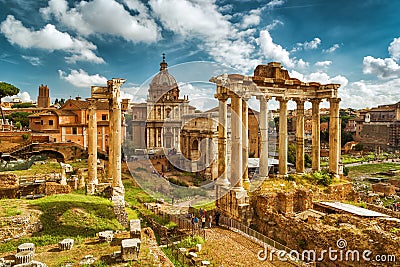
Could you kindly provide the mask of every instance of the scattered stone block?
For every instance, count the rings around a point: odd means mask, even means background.
[[[189,252],[188,255],[190,258],[197,258],[197,253],[193,252]]]
[[[90,266],[98,259],[96,258],[92,255],[86,255],[79,263],[79,265]]]
[[[107,230],[105,231],[99,232],[98,234],[99,240],[103,242],[105,241],[109,243],[113,240],[113,237],[114,235],[112,230]]]
[[[138,257],[140,250],[141,240],[137,238],[132,238],[134,239],[126,239],[122,240],[121,246],[122,260],[124,261],[135,260],[135,262],[138,258]]]
[[[18,264],[25,264],[29,263],[33,260],[34,252],[29,250],[25,251],[22,251],[15,254],[15,263]]]
[[[200,244],[196,244],[195,252],[196,250],[196,252],[200,252],[202,248],[202,245]]]
[[[59,249],[63,251],[64,250],[71,250],[73,246],[74,242],[74,240],[72,239],[65,239],[63,240],[58,243]]]
[[[47,265],[41,262],[36,261],[32,261],[29,263],[22,264],[12,265],[15,267],[47,267]]]
[[[32,243],[24,243],[20,245],[17,248],[17,252],[30,251],[34,252],[35,250],[35,245]]]
[[[201,261],[201,267],[206,267],[210,266],[210,262],[205,260],[203,261]]]
[[[130,238],[141,238],[141,229],[140,220],[138,219],[133,219],[135,220],[130,220]]]
[[[185,255],[187,251],[187,249],[186,248],[179,248],[180,252],[184,253]]]

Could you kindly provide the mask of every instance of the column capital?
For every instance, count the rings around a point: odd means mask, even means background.
[[[294,98],[293,100],[296,102],[297,106],[301,105],[305,105],[303,104],[307,101],[305,99],[301,98]]]
[[[256,99],[260,101],[264,101],[268,102],[271,98],[270,96],[262,95],[258,95],[257,94]]]
[[[309,99],[310,102],[314,104],[320,104],[322,101],[322,99],[316,98],[313,98]]]
[[[329,102],[332,103],[340,103],[341,102],[341,98],[329,98]]]
[[[223,102],[228,101],[226,100],[230,97],[225,93],[218,93],[213,96],[218,99],[218,100]]]
[[[286,104],[289,100],[289,98],[285,97],[276,97],[276,100],[280,102],[286,102]]]

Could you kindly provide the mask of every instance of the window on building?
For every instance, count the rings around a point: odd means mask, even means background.
[[[102,120],[105,121],[107,120],[107,114],[102,114]]]
[[[40,124],[43,125],[43,120],[41,120]]]
[[[53,120],[49,120],[49,125],[52,126],[53,124]]]
[[[77,133],[77,127],[72,127],[72,134],[76,135]]]

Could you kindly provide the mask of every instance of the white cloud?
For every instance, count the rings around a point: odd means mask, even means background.
[[[270,8],[272,8],[283,5],[286,2],[283,0],[271,0],[268,4],[267,2],[267,6]]]
[[[80,69],[78,70],[71,70],[70,74],[67,75],[64,71],[60,70],[58,70],[59,75],[60,79],[64,80],[77,87],[85,88],[89,88],[94,85],[96,85],[105,86],[107,82],[107,78],[103,77],[98,74],[93,75],[89,75],[85,70]]]
[[[290,58],[290,53],[280,45],[274,43],[272,38],[268,30],[263,30],[260,32],[260,36],[258,39],[258,43],[264,56],[269,60],[272,60],[280,62],[284,65],[288,67],[294,67],[294,62]]]
[[[392,58],[396,60],[399,60],[400,58],[400,38],[393,38],[395,39],[391,42],[389,47],[388,48],[389,53]]]
[[[219,11],[213,0],[205,0],[201,1],[191,0],[171,0],[167,1],[161,0],[150,0],[149,3],[156,16],[159,18],[165,28],[183,36],[189,36],[196,35],[199,39],[204,38],[217,40],[221,38],[224,38],[229,34],[231,27],[230,23],[226,19]]]
[[[37,57],[28,56],[22,55],[21,57],[29,62],[31,65],[36,66],[40,65],[42,64],[41,60]]]
[[[270,31],[274,29],[279,25],[284,25],[284,23],[282,21],[278,20],[273,20],[273,22],[271,24],[267,25],[265,29],[269,31]]]
[[[341,84],[341,88],[347,86],[348,84],[348,79],[342,75],[338,75],[334,77],[330,77],[330,75],[324,72],[318,71],[320,72],[314,72],[306,75],[293,70],[289,72],[290,77],[299,79],[300,81],[305,82],[317,82],[322,84],[326,84],[335,83]]]
[[[24,103],[29,102],[33,102],[29,93],[27,92],[19,92],[18,94],[13,96],[9,96],[2,98],[2,101],[9,102],[10,102],[15,98],[20,98]]]
[[[373,74],[382,79],[391,78],[395,78],[399,76],[400,74],[400,67],[396,62],[394,59],[390,58],[380,59],[382,58],[375,58],[371,56],[366,56],[363,60],[363,72],[366,74]]]
[[[256,26],[260,24],[260,16],[262,9],[254,9],[249,12],[249,14],[243,16],[242,19],[241,28],[247,28],[251,26]]]
[[[326,61],[319,61],[315,63],[315,66],[320,67],[327,67],[331,65],[332,63],[333,62],[328,60]]]
[[[337,50],[340,46],[339,44],[334,44],[333,46],[325,50],[323,50],[323,52],[328,53],[332,53]]]
[[[307,41],[303,43],[297,43],[295,48],[292,50],[295,51],[302,50],[302,49],[306,50],[310,50],[317,49],[320,44],[321,44],[321,40],[317,37],[314,38],[314,39],[308,42]]]
[[[16,20],[13,15],[8,15],[5,21],[1,22],[0,29],[1,31],[6,37],[10,43],[18,45],[23,48],[37,48],[51,51],[56,50],[64,51],[73,55],[65,58],[68,62],[73,63],[80,61],[87,61],[95,63],[104,63],[103,59],[95,55],[93,51],[97,49],[97,48],[94,44],[83,39],[71,37],[68,33],[58,31],[53,24],[47,24],[43,29],[36,31],[26,28],[21,21]]]
[[[110,35],[124,38],[125,40],[135,42],[145,42],[150,43],[160,39],[160,31],[155,21],[149,16],[147,8],[140,1],[134,0],[126,0],[124,1],[128,8],[138,13],[138,15],[131,15],[129,11],[125,9],[123,5],[113,0],[94,0],[89,2],[83,1],[76,4],[73,8],[69,8],[67,0],[50,0],[47,7],[39,9],[44,18],[49,19],[53,16],[57,20],[65,26],[76,31],[83,36],[98,34]]]
[[[368,81],[361,80],[350,84],[341,90],[339,88],[339,95],[342,99],[341,106],[346,107],[358,108],[373,107],[380,105],[387,104],[392,104],[398,102],[400,99],[397,90],[393,90],[393,88],[400,88],[400,78],[399,78],[384,82]]]

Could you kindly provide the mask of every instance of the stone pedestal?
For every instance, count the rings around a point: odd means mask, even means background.
[[[35,247],[34,243],[24,243],[20,245],[17,248],[17,252],[30,251],[34,252],[35,251]]]
[[[99,241],[104,242],[106,242],[111,243],[113,239],[113,237],[114,235],[112,230],[106,230],[108,231],[103,231],[98,233]]]
[[[67,250],[71,250],[73,246],[74,242],[74,241],[75,240],[67,238],[69,239],[64,239],[58,243],[58,246],[61,251]]]
[[[129,220],[130,232],[130,238],[141,238],[141,226],[140,221],[139,219]]]
[[[24,251],[18,252],[15,256],[15,263],[18,264],[27,264],[31,262],[33,259],[34,253],[35,252],[27,250],[29,251]]]
[[[132,238],[134,239],[126,239],[122,240],[121,245],[121,252],[122,260],[124,261],[128,261],[132,260],[137,261],[139,255],[141,243],[140,239],[136,238]]]

